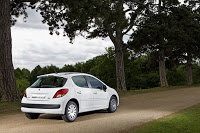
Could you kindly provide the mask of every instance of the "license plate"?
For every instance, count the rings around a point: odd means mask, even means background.
[[[45,99],[47,97],[44,95],[32,95],[32,99],[33,98]]]

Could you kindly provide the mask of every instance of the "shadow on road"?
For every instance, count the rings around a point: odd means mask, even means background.
[[[76,120],[77,121],[83,121],[93,119],[98,118],[102,117],[101,118],[107,114],[110,114],[105,110],[96,110],[98,111],[94,111],[86,112],[78,114],[78,116]],[[58,120],[62,120],[62,115],[47,114],[43,114],[39,117],[39,119],[43,119]],[[94,115],[97,114],[99,115]]]

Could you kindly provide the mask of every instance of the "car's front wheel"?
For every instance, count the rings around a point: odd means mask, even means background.
[[[71,122],[75,121],[76,117],[77,119],[78,111],[78,107],[76,103],[72,101],[69,101],[67,104],[65,112],[65,115],[62,116],[63,120],[67,122]]]
[[[111,113],[115,112],[117,109],[117,100],[115,96],[112,96],[110,99],[109,105],[108,112]]]
[[[41,115],[38,113],[25,113],[25,116],[29,119],[36,119]]]

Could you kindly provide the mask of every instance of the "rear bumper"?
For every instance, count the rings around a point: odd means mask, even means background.
[[[31,108],[44,109],[59,109],[60,108],[60,104],[33,104],[21,103],[21,107],[27,108]]]
[[[64,114],[64,113],[63,109],[62,109],[60,104],[34,104],[30,103],[32,104],[25,103],[21,103],[21,111],[27,113],[33,113],[48,114]]]
[[[64,112],[61,108],[57,109],[44,109],[30,108],[21,107],[21,111],[27,113],[32,113],[47,114],[64,114]]]

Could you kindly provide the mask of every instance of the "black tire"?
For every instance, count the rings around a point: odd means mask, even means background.
[[[110,99],[108,111],[110,113],[114,113],[117,109],[117,100],[115,96],[112,96]]]
[[[62,116],[62,119],[66,122],[71,122],[75,121],[76,117],[77,119],[78,111],[78,107],[76,103],[72,101],[69,101],[66,106],[65,113],[66,114]]]
[[[40,115],[41,114],[35,113],[25,113],[25,116],[29,119],[37,119]]]

